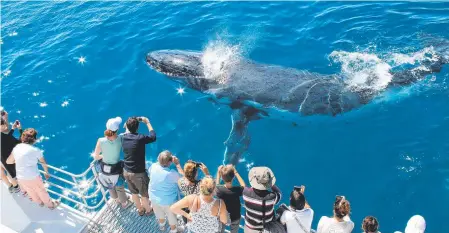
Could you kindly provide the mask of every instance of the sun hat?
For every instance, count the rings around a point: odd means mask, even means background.
[[[274,174],[270,168],[266,167],[253,167],[249,172],[249,177],[250,185],[254,188],[260,190],[266,190],[270,188],[275,184],[276,180]]]
[[[424,233],[426,228],[426,224],[425,220],[422,216],[418,215],[413,215],[408,222],[406,227],[405,229],[405,233]]]
[[[120,125],[122,122],[122,118],[118,117],[114,117],[116,118],[112,118],[107,121],[106,126],[107,130],[116,131],[118,130]]]

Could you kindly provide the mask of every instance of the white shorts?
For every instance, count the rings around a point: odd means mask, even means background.
[[[168,220],[169,225],[177,225],[177,218],[175,214],[171,212],[170,207],[171,206],[165,205],[159,205],[155,203],[152,203],[152,205],[155,215],[157,219],[165,219],[166,215]]]

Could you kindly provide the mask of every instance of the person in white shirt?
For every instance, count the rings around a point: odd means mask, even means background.
[[[51,200],[49,195],[45,188],[38,169],[38,161],[40,161],[45,172],[44,175],[46,179],[50,178],[46,161],[41,150],[33,146],[32,146],[36,141],[37,131],[32,128],[24,130],[21,136],[22,143],[16,145],[7,160],[7,164],[16,164],[16,174],[18,182],[22,189],[27,192],[32,201],[37,203],[42,206],[46,205],[49,209],[55,209],[59,203],[59,202]]]
[[[281,216],[280,220],[283,225],[286,225],[287,233],[308,233],[311,231],[311,227],[313,219],[314,212],[306,201],[304,194],[305,186],[298,187],[296,185],[294,189],[290,195],[290,206],[286,209]]]
[[[318,224],[317,233],[351,233],[354,227],[354,223],[350,220],[349,216],[351,209],[349,201],[343,196],[337,196],[334,205],[334,213],[333,217],[329,217],[325,216],[321,217]]]
[[[378,221],[375,217],[371,216],[366,216],[368,217],[365,217],[362,223],[362,225],[363,233],[380,233],[382,232],[378,231],[379,225]]]
[[[409,220],[405,229],[405,232],[403,233],[424,233],[426,228],[426,224],[425,220],[422,216],[418,215],[413,215]],[[396,233],[401,233],[403,232],[397,231],[393,232]]]

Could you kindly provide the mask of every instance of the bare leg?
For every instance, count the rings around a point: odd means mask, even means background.
[[[137,194],[132,194],[132,199],[135,204],[136,208],[139,210],[143,209],[142,208],[142,206],[139,195]]]
[[[146,213],[148,213],[152,211],[151,203],[148,197],[144,197],[140,198],[142,199],[142,203],[144,210],[145,208]]]
[[[5,168],[4,170],[3,166],[0,166],[1,179],[9,188],[11,185],[11,183],[8,178],[5,172]]]

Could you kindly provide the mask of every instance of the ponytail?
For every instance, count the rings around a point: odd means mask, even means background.
[[[105,130],[104,133],[104,134],[106,137],[110,137],[116,134],[117,131],[113,131],[108,129],[109,130]]]

